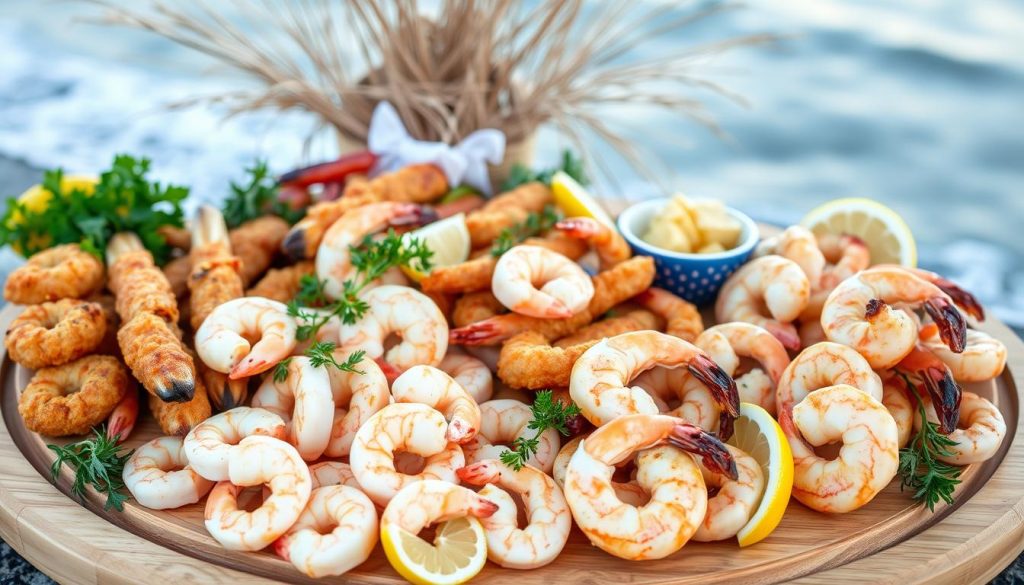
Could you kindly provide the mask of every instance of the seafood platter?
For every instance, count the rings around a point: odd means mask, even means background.
[[[491,197],[451,181],[442,168],[428,162],[381,169],[374,154],[363,152],[275,177],[256,164],[220,208],[206,205],[184,215],[187,188],[150,181],[147,160],[121,156],[99,177],[65,176],[58,170],[10,205],[2,224],[3,240],[28,259],[4,283],[5,358],[0,406],[0,537],[61,583],[220,582],[551,583],[985,582],[1024,548],[1024,467],[1016,377],[1024,364],[1024,345],[967,291],[941,275],[917,268],[912,232],[896,213],[871,200],[837,200],[812,211],[797,226],[763,226],[719,201],[678,196],[625,206],[590,196],[581,177],[558,169],[521,169]]]

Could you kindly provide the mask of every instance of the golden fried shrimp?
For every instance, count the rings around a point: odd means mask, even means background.
[[[269,267],[277,255],[285,236],[289,229],[288,223],[280,217],[267,215],[246,222],[229,232],[230,247],[234,255],[240,259],[241,263],[240,275],[244,286],[248,286],[262,275]]]
[[[299,291],[301,279],[306,276],[315,274],[315,268],[312,261],[304,260],[293,265],[275,269],[271,269],[253,286],[246,291],[245,296],[256,297],[262,297],[286,303],[294,298]]]
[[[633,331],[644,330],[659,330],[663,328],[665,322],[651,311],[644,309],[634,309],[623,314],[604,318],[581,328],[574,333],[557,340],[552,345],[558,348],[564,348],[613,336]]]
[[[599,341],[593,340],[566,347],[553,347],[543,334],[535,331],[525,331],[514,336],[502,345],[498,363],[498,377],[507,385],[514,388],[539,389],[569,386],[573,366],[582,354]]]
[[[449,187],[446,175],[438,166],[428,163],[408,165],[395,171],[381,174],[366,182],[355,182],[347,185],[342,198],[356,196],[368,192],[374,193],[380,200],[387,201],[418,203],[426,203],[434,201],[448,192]]]
[[[830,342],[821,342],[805,349],[790,362],[778,383],[776,394],[777,407],[780,411],[789,408],[805,399],[807,395],[819,389],[840,384],[849,385],[866,393],[876,400],[881,400],[883,396],[883,386],[881,378],[876,374],[867,361],[855,350],[846,346]]]
[[[456,350],[450,349],[437,367],[449,375],[472,396],[478,404],[488,401],[493,393],[493,375],[486,363],[475,357],[460,353]]]
[[[376,193],[366,192],[329,201],[321,201],[309,207],[304,218],[291,227],[283,239],[281,246],[283,252],[292,260],[313,259],[327,229],[347,212],[367,204],[382,201]]]
[[[122,476],[125,486],[139,504],[149,509],[160,510],[177,508],[200,501],[213,487],[213,482],[203,478],[190,468],[182,447],[182,437],[166,436],[154,439],[135,449],[131,456],[125,464]]]
[[[193,242],[191,250],[192,268],[188,283],[190,291],[190,324],[193,330],[197,330],[214,309],[225,302],[243,296],[243,289],[240,273],[240,260],[232,255],[227,228],[220,210],[205,205],[200,208],[193,226]]]
[[[118,342],[125,360],[135,378],[140,381],[149,393],[164,401],[189,401],[194,394],[197,386],[195,364],[176,333],[162,318],[150,313],[142,313],[121,326],[117,334]]]
[[[117,334],[120,324],[120,320],[115,308],[116,302],[113,294],[95,294],[88,297],[87,301],[98,304],[102,309],[106,325],[106,332],[103,339],[94,353],[120,356],[120,349],[117,342]]]
[[[128,375],[116,358],[108,356],[88,356],[60,366],[44,368],[37,371],[18,399],[18,411],[28,429],[43,435],[55,437],[84,434],[107,418],[123,397],[128,387]]]
[[[950,368],[955,379],[961,382],[977,382],[990,380],[1000,375],[1005,368],[1007,356],[1007,348],[1002,342],[983,332],[973,329],[967,329],[963,353],[956,353],[950,350],[941,339],[938,326],[932,323],[921,328],[919,335],[922,345]]]
[[[180,299],[187,296],[189,292],[189,277],[192,271],[192,260],[190,256],[184,255],[173,259],[167,262],[162,269],[165,277],[170,285],[172,291],[176,297]]]
[[[480,404],[481,421],[479,432],[473,440],[463,445],[463,450],[467,463],[473,463],[488,459],[498,459],[503,451],[507,450],[519,439],[533,439],[537,431],[528,427],[533,418],[530,406],[516,400],[507,399],[496,399]],[[537,449],[526,462],[546,473],[550,473],[560,446],[560,435],[554,428],[547,428],[537,438]]]
[[[890,375],[885,378],[883,385],[882,403],[895,421],[897,429],[897,443],[900,448],[904,447],[909,440],[913,427],[916,410],[907,395],[903,381],[898,376]]]
[[[445,372],[434,367],[423,365],[416,365],[404,371],[392,384],[391,392],[396,403],[417,403],[429,406],[442,413],[448,422],[446,435],[449,441],[461,444],[471,441],[476,435],[480,427],[481,419],[481,409],[470,394]]]
[[[768,255],[748,262],[727,279],[719,293],[715,306],[715,317],[718,322],[744,321],[758,325],[768,330],[780,340],[787,349],[798,349],[800,342],[796,329],[792,324],[808,304],[810,293],[810,283],[800,266],[791,260],[774,255]]]
[[[575,262],[546,248],[524,245],[518,245],[507,251],[498,261],[492,277],[492,292],[504,306],[519,314],[540,318],[556,319],[572,317],[585,309],[594,295],[592,278]]]
[[[666,321],[665,333],[693,342],[704,330],[703,320],[696,306],[666,290],[655,287],[651,287],[633,298],[636,302]]]
[[[167,244],[173,248],[177,248],[186,252],[190,250],[192,243],[192,236],[189,230],[183,227],[168,225],[163,225],[156,230],[159,235],[163,236]]]
[[[248,394],[248,378],[232,380],[228,375],[209,368],[201,359],[196,364],[198,374],[207,390],[209,400],[212,407],[219,411],[225,411],[244,404]]]
[[[208,496],[204,514],[206,527],[211,536],[228,550],[256,551],[267,547],[294,525],[309,500],[312,482],[307,465],[291,445],[273,437],[255,435],[246,437],[228,450],[228,481],[218,483]],[[260,507],[251,512],[238,508],[237,497],[243,486],[268,486],[270,491]]]
[[[484,206],[466,215],[466,224],[470,234],[472,248],[478,248],[491,244],[503,230],[523,221],[527,218],[528,214],[541,212],[547,204],[551,203],[552,195],[551,190],[541,182],[528,183],[490,199]]]
[[[839,284],[828,297],[822,310],[821,323],[828,340],[855,348],[876,369],[890,368],[907,356],[916,346],[918,335],[918,326],[904,310],[893,308],[892,303],[908,303],[911,308],[923,306],[939,327],[939,337],[955,353],[963,352],[966,333],[966,320],[948,295],[935,285],[901,268],[877,267],[863,271]]]
[[[988,400],[971,392],[963,392],[958,428],[947,436],[954,444],[947,447],[951,455],[936,455],[937,459],[955,465],[963,465],[984,462],[996,454],[1006,433],[1006,425],[1002,415],[998,408]],[[930,422],[938,422],[931,400],[924,397],[926,413]],[[915,428],[919,428],[922,424],[919,413],[915,418]]]
[[[201,379],[195,379],[195,390],[192,398],[184,402],[166,402],[153,395],[149,395],[149,407],[160,428],[166,435],[185,436],[195,427],[210,417],[212,412],[205,385]]]
[[[60,365],[94,352],[102,342],[106,333],[106,319],[100,304],[69,299],[29,306],[12,322],[5,335],[5,346],[12,360],[30,369]]]
[[[65,244],[42,251],[30,257],[25,264],[11,272],[4,286],[4,298],[11,303],[27,305],[59,300],[64,298],[79,299],[87,297],[102,287],[104,276],[103,263],[93,255],[80,249],[77,244]]]
[[[699,456],[708,469],[734,479],[738,477],[736,465],[726,447],[715,437],[673,416],[640,414],[621,417],[595,430],[571,457],[564,482],[565,496],[578,526],[593,544],[612,555],[629,560],[661,559],[680,549],[697,531],[707,512],[707,492],[700,470],[689,453]],[[637,481],[652,497],[640,507],[619,500],[611,482],[616,464],[626,461],[637,451]]]
[[[573,333],[605,313],[610,309],[649,288],[654,278],[654,263],[652,258],[647,256],[636,256],[593,277],[594,295],[586,309],[570,318],[562,319],[542,319],[515,314],[500,315],[451,330],[451,343],[467,345],[495,345],[525,331],[535,331],[541,333],[548,340],[560,338]]]
[[[632,249],[628,243],[615,228],[589,217],[574,217],[562,220],[556,223],[555,228],[570,237],[577,238],[587,242],[598,255],[601,269],[606,270],[627,259],[632,256]]]
[[[738,475],[736,479],[732,479],[721,473],[712,470],[698,462],[706,487],[717,490],[714,496],[709,493],[706,514],[692,540],[700,542],[709,542],[722,540],[734,537],[748,522],[757,509],[764,491],[765,481],[764,473],[759,463],[752,457],[743,451],[730,445],[725,446],[735,462]]]
[[[505,308],[489,290],[466,294],[457,299],[452,311],[452,323],[457,327],[463,327],[506,312]]]
[[[547,565],[557,558],[568,539],[572,523],[572,517],[564,496],[552,478],[537,468],[527,465],[517,470],[507,466],[497,459],[486,459],[467,466],[457,471],[461,480],[472,485],[484,485],[477,495],[498,504],[498,511],[481,521],[486,534],[488,558],[503,567],[517,569],[532,569]],[[521,529],[518,524],[518,507],[509,492],[520,496],[527,519],[526,525]]]
[[[815,391],[790,409],[780,405],[780,424],[792,448],[795,466],[793,496],[807,507],[821,512],[842,513],[853,511],[870,502],[895,477],[898,466],[898,438],[896,424],[884,405],[868,394],[851,386],[841,384]],[[837,457],[833,459],[821,457],[814,451],[814,447],[838,441],[842,443]]]
[[[499,258],[492,255],[490,249],[484,249],[480,255],[460,264],[436,267],[419,283],[425,292],[465,293],[484,290],[490,288],[494,270]],[[556,234],[540,238],[529,238],[523,241],[524,245],[543,247],[576,261],[586,253],[587,247],[583,241]]]
[[[115,294],[117,311],[123,322],[128,322],[140,314],[149,313],[157,316],[169,323],[177,323],[179,316],[177,299],[162,271],[156,267],[151,253],[143,247],[140,239],[133,233],[120,233],[113,236],[107,245],[107,260],[109,267],[109,288]]]

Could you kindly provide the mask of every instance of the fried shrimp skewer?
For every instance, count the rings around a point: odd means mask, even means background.
[[[178,319],[177,301],[163,273],[154,265],[152,255],[144,248],[136,234],[122,233],[112,237],[108,245],[107,254],[110,276],[109,286],[116,296],[116,307],[123,324],[118,333],[118,342],[126,363],[148,392],[165,401],[189,401],[195,393],[196,383],[195,367],[192,359],[181,343],[175,324]]]

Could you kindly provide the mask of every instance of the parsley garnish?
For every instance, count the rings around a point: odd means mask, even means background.
[[[537,431],[532,438],[518,437],[512,444],[512,449],[504,451],[500,454],[500,461],[516,470],[521,469],[531,457],[537,453],[540,435],[549,428],[555,429],[564,436],[570,435],[567,423],[570,418],[580,413],[579,407],[575,404],[564,405],[554,399],[550,390],[536,392],[535,400],[531,408],[533,418],[528,424],[528,428]]]
[[[132,451],[120,455],[121,446],[117,443],[119,437],[108,437],[105,430],[93,428],[94,436],[62,447],[48,443],[47,447],[56,453],[57,457],[51,467],[51,474],[54,481],[58,479],[62,465],[66,462],[75,474],[71,492],[80,499],[84,497],[86,485],[90,485],[99,492],[106,494],[105,510],[112,508],[123,512],[123,503],[129,497],[119,490],[125,488],[122,477],[124,465],[131,455]]]
[[[230,193],[223,206],[223,214],[228,228],[234,228],[250,220],[269,214],[280,216],[290,223],[294,223],[304,216],[304,210],[298,210],[279,199],[279,186],[277,180],[270,174],[266,161],[258,160],[244,170],[248,175],[248,181],[243,184],[230,182]]]
[[[923,503],[932,512],[940,499],[948,504],[954,504],[953,493],[960,480],[962,468],[940,461],[935,457],[954,455],[948,448],[957,444],[947,436],[940,433],[937,424],[927,420],[924,404],[914,384],[905,375],[900,374],[907,389],[911,391],[916,399],[919,415],[924,423],[907,446],[900,450],[898,473],[901,479],[901,490],[908,488],[914,491],[913,498]]]
[[[362,361],[366,354],[365,350],[358,350],[349,355],[344,362],[338,362],[334,355],[336,344],[329,342],[315,342],[303,354],[310,359],[311,366],[318,368],[330,365],[342,371],[363,375],[364,372],[356,369],[356,365]],[[288,369],[293,358],[289,357],[277,364],[273,371],[273,380],[277,383],[284,382],[288,376]]]
[[[534,182],[541,182],[550,186],[554,173],[560,170],[569,175],[583,186],[587,185],[589,181],[586,175],[582,159],[575,156],[573,152],[567,149],[563,151],[561,163],[559,167],[536,171],[532,170],[521,164],[515,164],[510,170],[509,175],[500,187],[503,192],[508,191],[527,183]]]
[[[533,212],[529,213],[525,220],[503,230],[496,239],[493,244],[490,252],[492,256],[499,257],[513,247],[526,239],[550,230],[560,219],[555,207],[547,204],[540,213]]]

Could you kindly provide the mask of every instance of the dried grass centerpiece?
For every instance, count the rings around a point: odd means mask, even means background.
[[[517,0],[439,0],[430,4],[407,0],[273,0],[214,3],[203,0],[151,1],[116,7],[107,0],[94,0],[108,9],[104,21],[142,28],[207,54],[261,82],[261,86],[191,100],[228,104],[231,114],[264,108],[309,110],[347,139],[365,144],[372,111],[381,99],[393,103],[413,138],[455,143],[478,128],[496,128],[505,132],[511,150],[528,142],[540,125],[550,123],[588,156],[594,139],[607,142],[633,165],[645,169],[640,151],[620,134],[602,114],[606,105],[625,104],[659,107],[717,130],[717,125],[695,93],[714,92],[736,101],[742,100],[699,73],[707,57],[735,47],[771,41],[772,35],[748,35],[697,45],[683,43],[688,25],[734,6],[726,3],[702,3],[689,10],[667,2],[596,2],[585,5],[583,0],[548,0],[529,5]],[[639,57],[645,45],[672,37],[654,57]]]

